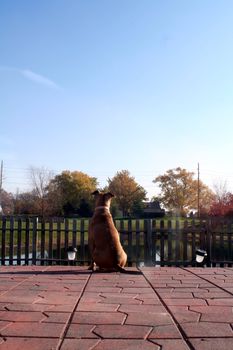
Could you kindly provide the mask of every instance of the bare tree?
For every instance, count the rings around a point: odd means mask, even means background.
[[[224,199],[229,191],[228,190],[227,181],[221,182],[223,181],[219,181],[215,183],[214,184],[213,186],[216,197],[216,200],[220,202]]]
[[[42,167],[35,167],[31,166],[29,170],[30,174],[30,178],[32,187],[32,191],[35,195],[38,208],[38,213],[44,218],[46,215],[46,211],[48,208],[47,194],[48,192],[48,186],[50,182],[54,175],[52,171],[46,168]]]

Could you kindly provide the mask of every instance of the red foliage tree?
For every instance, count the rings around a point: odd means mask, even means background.
[[[226,192],[223,196],[219,197],[217,196],[210,208],[209,214],[212,216],[233,216],[233,194],[229,192]]]

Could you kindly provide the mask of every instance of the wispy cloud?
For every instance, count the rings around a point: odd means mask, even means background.
[[[13,67],[4,66],[0,66],[0,71],[4,71],[15,72],[21,75],[27,79],[39,84],[46,86],[50,88],[61,89],[59,85],[58,85],[52,80],[45,76],[34,72],[29,69],[20,69]]]
[[[36,73],[30,70],[21,70],[20,73],[25,77],[30,80],[39,84],[45,85],[49,87],[55,88],[59,88],[59,86],[53,81],[42,75]]]

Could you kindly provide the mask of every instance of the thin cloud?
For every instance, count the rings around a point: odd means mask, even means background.
[[[55,82],[48,78],[40,74],[34,72],[28,69],[20,69],[12,67],[4,66],[0,66],[0,70],[5,71],[16,72],[23,76],[25,78],[38,84],[46,86],[50,88],[61,89]]]
[[[30,70],[21,70],[20,73],[25,77],[30,80],[39,84],[41,84],[50,87],[55,88],[59,88],[59,86],[54,82],[46,77],[36,73]]]

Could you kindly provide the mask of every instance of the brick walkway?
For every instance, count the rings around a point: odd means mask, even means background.
[[[112,273],[92,273],[81,267],[64,267],[60,266],[46,267],[0,267],[0,350],[52,350],[91,350],[185,350],[189,349],[208,350],[233,350],[233,269],[229,268],[200,269],[196,268],[143,268],[140,275]]]

